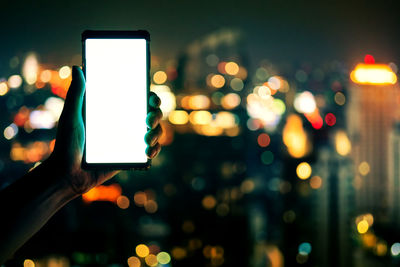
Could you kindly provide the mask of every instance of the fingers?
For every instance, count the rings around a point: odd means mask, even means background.
[[[146,121],[146,122],[150,129],[154,129],[159,123],[162,117],[162,113],[160,109],[155,109],[157,110],[151,111],[147,114]]]
[[[77,66],[73,66],[72,69],[72,79],[67,95],[65,102],[63,114],[64,112],[68,114],[75,115],[80,112],[81,112],[83,103],[83,98],[85,90],[85,79],[82,70]]]
[[[161,100],[160,99],[154,92],[150,92],[149,97],[149,104],[151,108],[159,108],[160,104],[161,104]]]
[[[146,133],[145,138],[145,142],[150,146],[154,146],[157,142],[160,137],[161,137],[162,133],[162,129],[160,125],[159,124],[156,128],[151,130]]]
[[[147,157],[151,159],[157,156],[161,149],[161,146],[158,142],[155,146],[151,147],[147,147],[146,150]]]

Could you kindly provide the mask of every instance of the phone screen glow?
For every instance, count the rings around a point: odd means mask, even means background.
[[[144,139],[147,129],[146,125],[147,105],[147,44],[145,39],[94,39],[85,40],[86,74],[86,113],[85,117],[86,129],[86,139],[85,150],[87,163],[147,163],[147,157],[145,153],[146,145]]]

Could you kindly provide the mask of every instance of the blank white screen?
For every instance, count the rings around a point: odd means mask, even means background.
[[[144,139],[147,129],[146,125],[147,105],[147,70],[146,39],[87,39],[85,44],[86,68],[86,159],[87,163],[147,163],[147,157],[145,153],[146,145]]]

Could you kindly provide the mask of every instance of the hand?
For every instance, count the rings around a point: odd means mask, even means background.
[[[76,194],[82,194],[94,187],[101,184],[116,175],[119,171],[88,171],[81,168],[82,158],[85,140],[85,133],[82,112],[82,108],[85,89],[85,81],[82,70],[75,65],[72,69],[72,81],[68,91],[64,106],[59,122],[55,147],[53,152],[48,159],[54,167],[54,171],[59,172],[61,177],[66,180]],[[162,132],[159,122],[162,117],[161,111],[159,108],[160,104],[160,100],[157,95],[151,92],[149,100],[150,111],[147,115],[146,122],[150,128],[145,137],[145,141],[148,145],[146,153],[149,158],[154,158],[159,152],[161,148],[158,142]]]

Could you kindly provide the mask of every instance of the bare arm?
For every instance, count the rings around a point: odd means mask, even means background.
[[[0,264],[4,262],[45,224],[53,214],[71,200],[113,177],[119,171],[88,171],[81,169],[82,156],[85,137],[82,115],[82,107],[85,85],[83,74],[80,68],[73,66],[72,81],[66,99],[64,107],[59,123],[54,151],[47,160],[7,188],[0,192]],[[147,123],[150,128],[146,135],[145,140],[148,145],[146,152],[149,158],[154,158],[160,151],[158,140],[162,132],[159,124],[162,114],[159,108],[160,102],[159,98],[152,93],[149,99],[151,110],[147,115]]]

